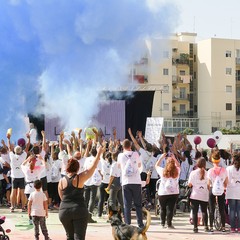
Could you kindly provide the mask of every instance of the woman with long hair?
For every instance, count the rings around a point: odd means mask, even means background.
[[[213,168],[208,169],[208,176],[209,198],[209,204],[210,226],[210,231],[213,232],[213,224],[216,201],[216,197],[217,199],[221,218],[222,228],[222,232],[226,232],[225,227],[225,194],[224,192],[227,186],[228,182],[227,172],[225,168],[219,166],[220,160],[220,154],[218,149],[213,149],[211,155],[211,160],[213,164]]]
[[[161,217],[161,224],[164,229],[165,227],[165,223],[167,219],[167,228],[170,229],[174,229],[174,226],[172,224],[172,220],[173,218],[175,205],[177,201],[179,193],[179,185],[178,183],[179,181],[180,165],[174,154],[172,154],[167,158],[166,165],[164,168],[160,167],[163,160],[166,156],[165,152],[164,155],[163,153],[157,162],[156,161],[155,167],[161,179],[160,185],[158,191],[159,200],[161,211],[160,215]]]
[[[230,210],[230,220],[231,232],[236,232],[240,233],[240,153],[236,153],[238,154],[233,155],[233,165],[227,167],[228,181],[229,179],[228,185],[226,191],[226,199],[228,199],[228,202]],[[236,220],[237,217],[237,222]]]
[[[206,166],[206,161],[204,157],[202,157],[197,160],[197,169],[192,171],[190,174],[188,182],[188,186],[192,188],[192,191],[190,197],[190,201],[192,209],[193,217],[193,223],[194,227],[193,232],[196,233],[198,232],[198,215],[199,205],[201,208],[202,215],[203,221],[203,223],[205,227],[205,231],[208,232],[209,231],[208,226],[208,217],[207,208],[209,196],[208,186],[207,171],[205,170]]]

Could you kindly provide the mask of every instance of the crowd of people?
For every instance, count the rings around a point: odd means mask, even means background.
[[[136,211],[137,223],[139,228],[143,228],[142,203],[142,188],[146,189],[149,208],[155,207],[156,195],[157,190],[160,207],[160,220],[162,228],[174,229],[173,219],[180,193],[179,186],[185,181],[192,190],[190,197],[193,219],[193,232],[197,233],[199,224],[198,217],[199,207],[201,208],[203,225],[206,232],[213,232],[213,225],[215,206],[217,197],[221,218],[222,232],[225,232],[226,206],[229,206],[231,232],[240,232],[240,221],[235,220],[240,214],[240,191],[236,187],[240,182],[240,153],[230,153],[225,150],[220,150],[216,147],[207,151],[200,150],[190,144],[186,136],[180,133],[172,140],[163,134],[159,140],[159,146],[147,142],[140,130],[133,134],[129,127],[128,131],[130,139],[121,140],[117,138],[117,131],[113,128],[112,137],[106,141],[96,128],[92,128],[93,135],[89,137],[82,137],[82,130],[71,133],[71,137],[67,137],[61,131],[58,141],[51,142],[47,141],[44,130],[41,134],[41,140],[37,141],[36,134],[27,133],[24,141],[14,145],[11,140],[11,134],[7,132],[6,141],[2,138],[0,150],[0,204],[6,204],[13,213],[19,206],[23,212],[28,211],[29,223],[34,225],[35,240],[39,239],[39,225],[42,230],[46,240],[50,240],[44,218],[48,216],[48,210],[59,209],[59,218],[63,225],[68,239],[85,239],[87,223],[98,223],[93,213],[97,212],[97,217],[101,218],[106,207],[115,210],[121,209],[125,223],[131,224],[131,213],[133,206]],[[161,179],[158,189],[156,189],[156,182]],[[37,208],[40,203],[41,209]]]

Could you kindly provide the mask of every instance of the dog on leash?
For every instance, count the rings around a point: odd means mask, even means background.
[[[146,222],[143,228],[141,228],[134,226],[126,224],[122,221],[121,211],[115,211],[110,208],[109,211],[109,218],[112,228],[112,233],[114,240],[147,240],[147,238],[146,233],[150,225],[151,221],[151,216],[149,211],[144,208],[143,209],[143,215],[146,216]]]

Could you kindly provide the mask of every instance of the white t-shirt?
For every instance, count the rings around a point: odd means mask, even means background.
[[[158,190],[158,194],[159,196],[166,195],[179,194],[179,176],[180,168],[178,168],[178,177],[176,178],[169,178],[163,177],[163,172],[164,168],[158,166],[157,168],[156,166],[156,170],[159,175],[161,179],[160,184]]]
[[[87,157],[85,157],[81,158],[79,161],[78,159],[79,165],[79,169],[78,174],[79,174],[85,170],[84,167],[85,162],[86,158]]]
[[[25,176],[26,186],[25,184],[25,189],[24,193],[27,194],[29,194],[34,191],[34,182],[35,180],[39,180],[41,175],[41,172],[45,170],[45,166],[41,165],[42,166],[35,166],[34,170],[32,171],[30,170],[29,165],[30,164],[25,164],[27,165],[21,165],[21,168]]]
[[[202,201],[207,202],[208,202],[209,197],[209,193],[207,185],[208,181],[207,175],[207,171],[205,170],[204,170],[205,172],[204,179],[200,180],[201,176],[200,174],[201,169],[198,168],[198,169],[192,171],[190,174],[188,182],[192,184],[192,190],[190,198],[193,199]]]
[[[129,151],[124,151],[124,152],[119,154],[118,157],[118,161],[117,159],[118,166],[121,170],[121,173],[122,185],[131,184],[142,184],[141,181],[141,177],[140,175],[142,167],[141,166],[142,164],[138,153],[137,152]],[[127,176],[125,171],[128,163],[129,161],[132,165],[133,169],[133,173],[131,176]]]
[[[37,143],[37,130],[35,128],[31,128],[33,129],[30,129],[29,133],[30,137],[30,143],[33,144]]]
[[[219,180],[220,180],[220,186],[223,190],[224,188],[224,184],[223,184],[225,180],[227,177],[227,172],[225,168],[223,167],[214,167],[208,170],[208,179],[212,180],[211,181],[211,187],[214,188],[214,183],[216,179]]]
[[[155,165],[157,161],[157,158],[153,156],[149,159],[149,160],[146,166],[147,172],[149,169],[152,173],[151,175],[151,179],[158,179],[159,177],[157,172],[155,168]]]
[[[14,154],[11,150],[9,154],[10,158],[11,174],[11,178],[24,178],[25,176],[21,168],[21,165],[25,160],[27,156],[27,154],[24,150],[21,155]]]
[[[102,179],[102,177],[99,172],[101,168],[101,162],[99,161],[98,165],[93,174],[84,184],[84,185],[89,186],[95,185],[96,186],[100,186]],[[86,171],[91,165],[92,167],[93,162],[95,158],[94,156],[90,156],[85,159],[84,168]]]
[[[240,200],[240,168],[238,172],[234,165],[231,166],[228,166],[226,169],[228,177],[228,184],[226,190],[226,199],[236,199]]]
[[[110,176],[117,177],[121,177],[121,170],[118,166],[117,162],[115,161],[114,161],[111,166],[110,171]]]
[[[62,175],[66,175],[66,168],[68,163],[69,157],[69,156],[65,150],[61,151],[60,150],[58,157],[61,161],[62,159],[62,164],[61,173]]]
[[[44,217],[46,216],[46,212],[44,208],[44,202],[47,201],[47,198],[45,194],[41,191],[35,191],[31,193],[29,197],[29,202],[30,200],[32,201],[31,212],[31,216],[35,216]]]
[[[45,167],[44,169],[41,173],[40,178],[43,178],[47,176],[47,171]],[[37,158],[36,157],[37,161],[36,162],[36,166],[42,166],[42,164],[43,164],[41,159]],[[46,152],[43,150],[40,152],[40,155],[44,160]]]
[[[101,166],[101,171],[100,169],[102,176],[103,174],[102,182],[106,184],[108,184],[110,179],[110,173],[111,165],[107,160],[101,159],[100,158]]]
[[[152,155],[151,153],[142,148],[139,149],[140,159],[142,163],[142,172],[148,173],[147,172],[147,164]]]
[[[59,181],[61,178],[61,173],[62,161],[59,159],[55,160],[52,161],[52,166],[51,179],[53,183],[59,182]]]
[[[179,179],[182,180],[187,180],[190,174],[193,169],[194,165],[192,164],[193,165],[189,165],[187,157],[184,162],[183,160],[181,163],[181,170]]]

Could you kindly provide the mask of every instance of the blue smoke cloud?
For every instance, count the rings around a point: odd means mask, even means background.
[[[117,87],[127,82],[129,70],[129,64],[142,55],[144,41],[147,37],[158,36],[166,36],[173,30],[171,24],[177,18],[176,9],[172,4],[159,4],[153,9],[149,7],[147,0],[70,0],[43,0],[39,1],[27,0],[12,0],[10,1],[1,1],[0,30],[1,34],[0,43],[0,75],[1,99],[2,107],[0,113],[1,120],[0,133],[4,137],[7,128],[12,127],[16,138],[23,134],[25,129],[22,119],[28,113],[38,114],[43,113],[51,117],[58,116],[66,127],[70,129],[85,125],[92,116],[98,112],[99,90],[106,86]]]

